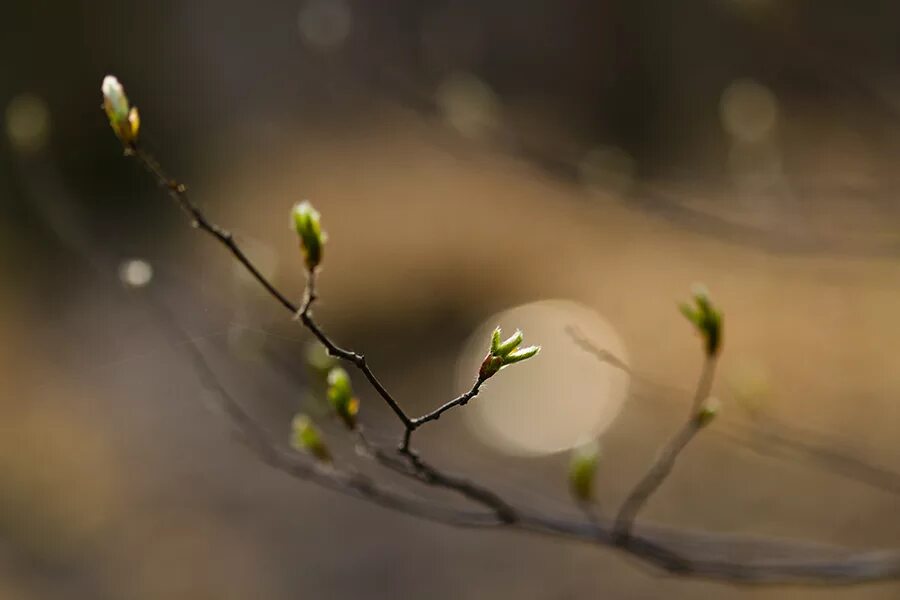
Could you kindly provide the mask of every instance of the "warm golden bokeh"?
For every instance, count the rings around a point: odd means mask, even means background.
[[[327,233],[315,313],[334,339],[363,353],[409,414],[423,414],[470,387],[496,327],[524,330],[524,345],[542,344],[541,354],[496,374],[471,403],[416,431],[415,445],[434,464],[469,476],[521,505],[567,516],[581,514],[569,494],[569,450],[599,438],[601,450],[592,490],[602,513],[611,514],[685,419],[703,357],[702,343],[676,307],[702,281],[725,314],[724,346],[712,393],[721,407],[638,518],[676,527],[818,541],[857,548],[896,548],[900,533],[900,284],[896,48],[900,8],[801,1],[478,3],[330,0],[170,3],[72,2],[45,12],[40,2],[13,0],[0,43],[10,58],[1,94],[0,269],[0,598],[736,598],[897,599],[897,582],[839,589],[753,588],[655,576],[612,550],[505,532],[459,530],[423,522],[289,478],[260,463],[236,436],[192,350],[202,353],[216,382],[287,448],[294,414],[309,414],[337,462],[379,474],[329,412],[322,373],[306,364],[310,338],[224,251],[186,225],[183,214],[123,152],[99,106],[98,83],[112,70],[141,110],[141,138],[215,221],[231,229],[262,273],[300,302],[305,264],[288,214],[297,202],[312,201]],[[385,445],[397,444],[401,428],[364,379],[350,372],[365,434]],[[567,327],[625,362],[631,372],[600,362],[574,340]]]

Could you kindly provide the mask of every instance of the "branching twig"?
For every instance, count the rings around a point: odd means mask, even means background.
[[[414,431],[423,425],[429,422],[438,420],[444,412],[459,406],[464,406],[473,398],[477,395],[485,379],[479,376],[474,383],[471,389],[458,397],[448,402],[431,412],[411,420],[411,422],[407,425],[400,448],[401,452],[412,455],[412,452],[410,448],[411,436]]]
[[[312,317],[311,308],[317,298],[316,287],[316,271],[309,273],[302,306],[298,308],[259,271],[242,250],[230,232],[209,221],[203,212],[189,197],[186,186],[169,177],[156,160],[146,151],[135,143],[130,150],[134,157],[156,178],[158,183],[167,189],[169,194],[190,217],[194,226],[210,235],[227,248],[273,298],[298,318],[309,331],[325,346],[330,355],[350,363],[359,369],[408,430],[412,425],[412,421],[378,379],[368,365],[364,355],[340,347],[327,336]]]
[[[463,477],[447,473],[434,468],[416,455],[410,455],[409,460],[403,460],[368,441],[360,430],[359,437],[369,453],[380,463],[390,469],[404,476],[410,477],[427,485],[447,489],[456,492],[470,500],[483,505],[496,514],[499,521],[505,524],[512,524],[519,518],[516,509],[492,491]]]
[[[651,496],[662,484],[671,472],[679,455],[702,428],[703,424],[699,417],[702,403],[708,398],[713,379],[716,359],[713,355],[705,359],[700,379],[692,403],[692,411],[687,422],[660,454],[656,461],[624,501],[617,516],[615,529],[617,537],[620,541],[627,539],[630,535],[635,517]]]
[[[754,409],[752,415],[752,424],[724,423],[712,430],[711,434],[718,435],[733,443],[740,444],[761,455],[783,460],[798,459],[831,473],[891,494],[900,495],[900,474],[857,457],[837,451],[840,441],[830,438],[819,433],[780,422]],[[650,385],[659,393],[687,393],[683,390],[664,385],[639,374],[629,367],[624,361],[607,350],[597,346],[573,326],[567,326],[566,331],[574,342],[583,350],[597,358],[601,363],[608,364],[628,374],[632,379],[641,380]]]
[[[282,293],[257,269],[235,240],[231,232],[208,220],[204,213],[189,197],[186,186],[169,176],[154,157],[135,142],[129,149],[129,154],[133,155],[155,178],[160,185],[166,188],[169,194],[190,217],[193,226],[210,235],[226,247],[271,296],[299,319],[302,323],[324,346],[330,355],[354,365],[362,373],[400,421],[404,428],[400,450],[407,455],[414,454],[410,446],[412,433],[424,424],[438,420],[443,413],[458,406],[463,406],[476,396],[485,379],[479,376],[471,389],[457,398],[448,402],[431,412],[416,418],[409,417],[376,376],[367,362],[365,355],[340,347],[327,336],[312,316],[312,307],[317,299],[316,284],[317,270],[308,271],[303,303],[299,308]]]
[[[191,218],[194,225],[219,241],[281,305],[294,314],[333,356],[357,366],[405,427],[399,454],[372,447],[374,455],[384,466],[429,485],[450,490],[491,510],[489,514],[448,509],[398,493],[361,474],[313,463],[278,448],[216,381],[198,350],[193,352],[194,365],[220,398],[230,419],[262,461],[290,475],[415,516],[463,527],[503,526],[614,547],[669,572],[735,582],[778,583],[793,582],[850,583],[900,577],[900,552],[855,552],[807,544],[642,527],[637,533],[632,531],[637,512],[669,474],[678,455],[703,425],[697,413],[709,393],[717,350],[720,343],[720,330],[706,337],[708,358],[693,402],[691,419],[629,496],[615,521],[598,517],[575,521],[517,508],[493,492],[462,477],[446,474],[427,464],[410,449],[410,438],[414,430],[475,397],[486,377],[481,372],[470,391],[418,418],[409,417],[374,375],[363,355],[338,347],[315,322],[310,311],[316,299],[316,265],[309,268],[304,300],[299,309],[269,282],[242,251],[229,232],[212,223],[188,197],[186,188],[168,176],[154,159],[137,145],[137,109],[129,109],[118,82],[110,77],[108,99],[117,100],[105,108],[126,150],[145,166]],[[711,312],[686,315],[700,327],[719,328],[720,314]],[[493,347],[484,364],[497,371],[504,363]]]
[[[293,477],[412,516],[457,527],[477,529],[503,527],[620,549],[640,561],[672,574],[743,583],[795,583],[848,584],[900,577],[900,552],[853,552],[825,546],[720,534],[708,534],[646,526],[622,543],[616,540],[614,523],[601,517],[578,521],[514,507],[476,484],[443,474],[419,461],[418,466],[435,477],[428,479],[418,476],[408,463],[366,442],[387,466],[433,486],[450,488],[493,509],[502,504],[513,515],[510,520],[499,519],[496,514],[460,510],[437,505],[433,502],[409,497],[362,476],[308,463],[278,449],[255,424],[219,382],[192,339],[188,346],[194,366],[206,388],[222,401],[232,422],[245,439],[251,438],[250,448],[267,464]],[[748,556],[745,560],[733,557]]]
[[[308,273],[304,301],[302,307],[296,312],[299,319],[325,347],[330,355],[351,363],[361,371],[373,387],[389,406],[408,431],[412,425],[412,421],[382,384],[368,365],[365,356],[339,347],[325,334],[312,317],[311,310],[313,304],[317,298],[316,287],[315,288],[317,272],[313,270]]]
[[[414,475],[425,483],[454,490],[466,497],[491,508],[503,523],[516,520],[515,511],[495,494],[462,478],[445,474],[429,466],[411,450],[410,441],[412,432],[429,422],[438,420],[443,413],[457,406],[463,406],[477,394],[485,379],[479,375],[471,390],[418,418],[409,418],[367,364],[365,356],[340,347],[329,338],[312,317],[312,307],[318,297],[316,287],[317,269],[307,270],[307,280],[302,305],[298,309],[259,271],[242,250],[230,232],[208,220],[200,208],[190,200],[186,187],[167,175],[158,162],[147,152],[135,143],[129,151],[168,191],[170,195],[191,218],[194,226],[210,235],[225,246],[266,290],[287,309],[291,311],[327,350],[330,355],[356,366],[393,411],[405,428],[400,452],[407,456]],[[246,415],[239,411],[235,412],[236,402],[224,402],[225,408],[250,444],[265,461],[272,464],[275,459],[268,445],[259,443],[259,434],[247,421]],[[395,459],[382,449],[374,449],[376,457],[384,464],[396,467]]]

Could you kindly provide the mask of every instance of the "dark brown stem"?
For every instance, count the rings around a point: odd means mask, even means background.
[[[429,413],[411,420],[411,422],[407,425],[400,448],[400,452],[407,454],[411,454],[410,444],[412,433],[417,429],[426,423],[438,420],[442,414],[458,406],[464,406],[479,393],[480,387],[486,380],[479,376],[474,383],[471,389],[458,397],[448,402]]]
[[[318,270],[308,269],[303,301],[299,309],[291,302],[255,267],[236,242],[230,232],[211,222],[189,196],[186,187],[167,175],[158,162],[140,147],[134,145],[127,150],[168,190],[170,195],[191,218],[194,226],[212,236],[226,247],[265,289],[297,318],[325,347],[330,355],[350,363],[357,367],[392,410],[404,426],[403,440],[399,451],[408,458],[414,474],[423,483],[453,490],[474,501],[491,508],[502,522],[509,523],[516,520],[515,510],[495,494],[462,478],[442,473],[423,462],[410,448],[411,434],[425,423],[438,420],[443,413],[457,406],[463,406],[478,393],[484,379],[479,377],[469,391],[422,417],[410,419],[369,367],[364,355],[337,346],[313,319],[312,308],[317,298],[316,286]],[[249,423],[241,411],[231,414],[245,436],[257,442],[250,445],[270,464],[275,458],[268,446],[259,443],[256,428]],[[383,464],[390,464],[386,453],[380,449],[375,452]],[[236,403],[226,403],[226,409],[234,408]]]
[[[302,306],[298,308],[263,275],[250,260],[239,246],[230,232],[211,222],[197,205],[193,203],[188,194],[186,186],[168,176],[156,160],[139,146],[135,145],[128,149],[127,153],[134,156],[167,190],[169,194],[191,218],[193,226],[209,234],[226,247],[231,253],[264,288],[277,301],[300,320],[303,324],[325,347],[330,355],[350,363],[359,369],[407,429],[411,426],[412,421],[378,379],[368,365],[364,355],[341,348],[331,340],[314,320],[311,313],[311,308],[317,297],[315,288],[316,280],[316,271],[309,272]]]
[[[426,423],[437,420],[445,412],[455,407],[464,405],[477,394],[484,379],[479,378],[471,390],[428,414],[415,418],[409,417],[377,377],[367,363],[365,355],[342,348],[332,341],[313,318],[312,307],[317,298],[316,287],[317,270],[308,271],[303,304],[298,308],[264,276],[246,255],[235,240],[231,232],[210,221],[199,207],[191,200],[186,187],[167,174],[155,158],[135,143],[126,150],[126,154],[134,156],[156,179],[191,219],[193,226],[210,235],[226,247],[229,251],[263,287],[269,294],[294,315],[323,345],[331,356],[353,364],[365,377],[402,423],[404,430],[400,451],[405,454],[412,455],[410,445],[412,433]]]
[[[483,380],[478,379],[469,391],[420,418],[409,418],[373,374],[362,355],[343,349],[332,342],[313,319],[310,311],[315,299],[315,272],[309,275],[303,305],[298,308],[265,278],[242,251],[229,232],[208,221],[200,209],[190,201],[185,187],[167,176],[154,159],[136,145],[125,149],[148,169],[191,218],[194,225],[217,239],[279,303],[298,317],[331,354],[358,367],[404,424],[403,460],[379,449],[375,457],[391,468],[430,485],[452,490],[490,509],[490,513],[465,511],[439,506],[430,501],[413,498],[382,485],[365,476],[311,463],[278,448],[219,383],[195,347],[193,354],[195,365],[207,385],[221,398],[227,415],[250,447],[263,462],[294,477],[407,514],[460,527],[512,527],[524,531],[615,547],[668,573],[741,583],[851,583],[900,578],[900,553],[895,551],[857,552],[811,544],[673,530],[644,526],[640,534],[630,532],[635,515],[668,475],[678,455],[700,428],[695,414],[708,395],[714,368],[714,358],[708,359],[692,405],[692,417],[626,501],[615,522],[593,516],[587,521],[566,519],[516,508],[493,492],[466,479],[441,472],[422,461],[409,447],[412,431],[440,417],[443,413],[476,397]],[[727,558],[744,552],[748,559]]]
[[[292,313],[296,313],[298,308],[267,279],[254,265],[235,241],[232,234],[228,231],[209,221],[199,207],[192,202],[185,186],[167,175],[156,160],[139,146],[135,145],[126,151],[132,155],[156,178],[160,185],[164,186],[169,194],[190,217],[193,226],[211,235],[226,247],[229,251],[264,288],[273,297],[283,306]]]

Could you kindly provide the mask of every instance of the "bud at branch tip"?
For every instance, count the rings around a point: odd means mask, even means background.
[[[492,332],[490,349],[479,370],[479,378],[483,381],[494,375],[505,366],[526,360],[536,355],[541,350],[540,346],[531,346],[524,348],[518,348],[523,340],[523,333],[519,330],[506,340],[502,342],[502,330],[498,327]]]
[[[103,108],[114,132],[126,148],[130,149],[137,141],[140,127],[140,116],[137,108],[130,105],[129,101],[121,84],[115,76],[107,75],[102,82],[101,90],[103,95]]]
[[[328,237],[321,229],[320,214],[309,202],[305,200],[294,205],[291,214],[291,227],[298,234],[307,269],[311,272],[315,270],[322,261],[323,247]]]
[[[689,302],[679,303],[679,310],[693,325],[704,341],[704,348],[708,358],[717,355],[721,347],[723,323],[722,313],[712,304],[707,289],[700,284],[693,284],[692,289],[692,296],[693,304]]]

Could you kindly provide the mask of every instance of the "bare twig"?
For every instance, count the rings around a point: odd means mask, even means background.
[[[316,288],[315,288],[317,272],[313,271],[307,273],[307,282],[304,301],[302,307],[296,312],[299,319],[325,347],[330,355],[353,364],[361,371],[373,387],[389,406],[407,430],[412,426],[412,422],[396,401],[379,380],[369,366],[364,355],[338,347],[323,331],[313,319],[311,311],[312,306],[317,298]]]
[[[618,548],[644,562],[674,574],[745,583],[849,583],[900,578],[900,552],[858,552],[809,544],[671,530],[645,526],[633,533],[634,517],[655,489],[664,481],[678,455],[699,429],[695,419],[688,423],[637,487],[615,521],[596,517],[586,521],[561,518],[515,507],[495,493],[464,478],[445,474],[421,460],[409,447],[410,436],[419,426],[438,419],[445,411],[464,405],[476,395],[483,381],[479,379],[467,393],[418,418],[409,418],[370,370],[363,355],[343,349],[333,343],[312,318],[311,308],[315,300],[315,271],[308,278],[303,306],[297,308],[260,273],[227,231],[212,223],[189,199],[185,188],[166,175],[155,160],[135,145],[128,148],[191,217],[194,225],[220,241],[269,293],[301,321],[333,355],[358,367],[404,425],[404,440],[400,457],[377,448],[375,455],[379,462],[426,484],[450,490],[490,509],[490,513],[455,510],[401,494],[360,474],[346,472],[302,460],[274,445],[221,386],[196,351],[193,359],[205,381],[225,403],[226,413],[261,461],[296,478],[314,482],[318,485],[417,517],[461,527],[507,527]],[[708,359],[692,405],[697,408],[708,395],[715,359]]]
[[[687,422],[663,450],[653,465],[635,487],[623,503],[617,516],[615,529],[617,538],[620,542],[626,540],[630,535],[634,520],[641,509],[670,474],[679,455],[702,428],[703,424],[698,417],[702,403],[707,399],[712,384],[716,360],[714,356],[710,356],[705,359],[700,379],[692,403],[692,411]]]
[[[410,456],[415,455],[410,446],[412,433],[425,424],[439,419],[443,413],[458,406],[463,406],[476,396],[484,380],[480,375],[472,388],[467,392],[441,406],[437,409],[420,417],[410,418],[377,377],[367,362],[365,355],[341,347],[328,337],[312,316],[312,308],[317,298],[316,286],[317,270],[307,271],[307,281],[302,305],[298,307],[281,292],[254,265],[235,240],[231,232],[208,220],[204,213],[189,197],[187,187],[168,175],[156,159],[135,142],[127,148],[127,154],[134,156],[156,179],[192,220],[192,225],[210,235],[226,247],[268,293],[295,316],[323,345],[330,355],[354,365],[365,377],[394,413],[404,427],[400,451]]]
[[[900,552],[856,552],[825,546],[720,534],[710,534],[645,526],[622,542],[616,538],[614,522],[598,516],[582,521],[563,518],[515,507],[477,484],[439,472],[419,460],[417,468],[385,451],[365,442],[385,465],[429,485],[451,489],[490,508],[492,513],[469,511],[437,505],[433,502],[410,497],[360,475],[317,466],[280,450],[259,429],[219,382],[192,339],[187,339],[192,361],[205,387],[226,405],[226,411],[239,433],[253,441],[248,445],[266,464],[293,477],[412,516],[457,527],[481,529],[502,527],[616,548],[641,562],[675,575],[733,582],[761,584],[782,583],[848,584],[900,577]],[[497,518],[498,506],[509,512],[509,519]],[[416,474],[419,468],[425,475]]]
[[[489,514],[440,506],[430,502],[414,498],[378,483],[359,473],[343,471],[332,466],[323,466],[284,449],[269,436],[250,416],[220,382],[198,347],[196,341],[181,330],[172,314],[161,302],[148,298],[147,303],[157,316],[157,322],[167,330],[171,338],[183,337],[187,342],[179,345],[186,348],[192,365],[205,389],[219,400],[219,404],[242,441],[263,462],[278,470],[300,479],[311,481],[330,489],[362,498],[386,507],[455,526],[472,527],[492,526],[501,522]]]
[[[400,448],[401,452],[414,456],[410,448],[411,436],[414,431],[426,423],[438,420],[442,414],[458,406],[464,406],[477,395],[485,379],[480,376],[478,376],[471,389],[458,397],[448,402],[431,412],[411,420],[406,429]]]
[[[831,473],[891,494],[900,495],[900,473],[874,464],[859,457],[849,455],[836,450],[841,442],[817,432],[781,422],[759,411],[751,413],[752,423],[723,423],[709,433],[720,436],[730,442],[742,445],[760,455],[785,460],[789,459],[800,460]],[[607,350],[597,346],[573,326],[567,326],[566,331],[578,346],[601,362],[622,370],[635,380],[641,380],[660,393],[688,394],[683,390],[662,384],[638,373],[632,369],[622,360]]]
[[[429,486],[444,488],[458,493],[468,499],[483,505],[496,514],[500,522],[507,524],[514,523],[518,518],[517,511],[497,494],[482,486],[460,476],[450,474],[439,470],[433,467],[416,455],[409,455],[409,460],[400,459],[394,453],[388,452],[369,441],[360,430],[359,438],[367,450],[379,463],[404,476],[410,477]]]
[[[326,348],[330,355],[350,363],[359,369],[407,429],[411,426],[412,421],[378,379],[368,365],[364,355],[340,347],[326,335],[312,317],[311,308],[317,298],[316,289],[316,272],[309,273],[302,306],[298,308],[259,271],[242,250],[230,232],[209,221],[199,207],[191,201],[185,186],[169,176],[152,156],[135,143],[128,151],[168,190],[170,195],[190,217],[194,226],[210,235],[226,247],[231,253],[263,287],[277,301],[300,320],[303,324]]]
[[[192,220],[193,226],[209,234],[226,247],[229,251],[263,287],[266,291],[288,310],[293,313],[297,312],[297,307],[283,294],[261,273],[238,245],[230,232],[209,221],[199,207],[192,202],[188,194],[186,186],[169,177],[154,158],[138,145],[134,144],[127,149],[127,153],[131,154],[157,179],[158,183],[167,189],[169,194],[189,216]]]

